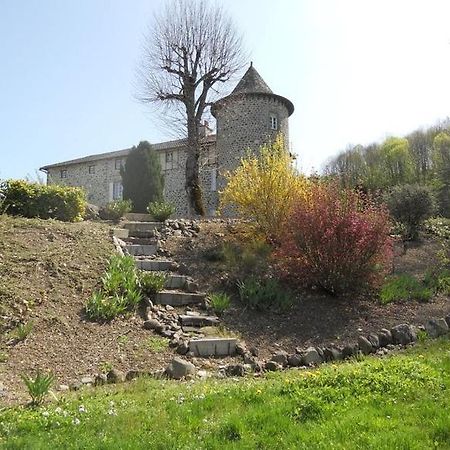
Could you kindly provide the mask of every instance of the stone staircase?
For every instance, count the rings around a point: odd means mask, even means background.
[[[223,356],[235,355],[237,340],[233,338],[227,338],[212,336],[205,337],[203,327],[217,327],[220,323],[220,319],[205,312],[206,293],[200,291],[198,285],[191,277],[178,273],[179,264],[166,256],[161,255],[158,237],[164,229],[164,223],[150,221],[150,216],[143,214],[132,214],[126,216],[126,220],[121,224],[122,228],[113,228],[113,234],[117,239],[124,253],[134,257],[137,270],[164,272],[167,274],[164,289],[157,294],[147,309],[146,316],[145,328],[151,329],[161,335],[170,339],[171,346],[176,347],[177,353],[200,357]]]

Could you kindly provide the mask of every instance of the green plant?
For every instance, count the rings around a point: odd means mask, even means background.
[[[29,218],[55,219],[63,221],[69,221],[73,222],[82,220],[85,211],[86,203],[85,193],[82,188],[75,187],[52,185],[43,185],[22,180],[6,180],[0,184],[0,196],[3,198],[1,208],[2,213],[6,211],[10,215],[21,216]]]
[[[124,215],[132,210],[132,204],[131,200],[117,200],[110,202],[105,206],[104,206],[99,209],[99,217],[104,220],[111,220],[116,221],[122,218]]]
[[[0,363],[4,363],[7,362],[8,358],[8,354],[6,352],[0,351]]]
[[[166,338],[158,336],[150,336],[146,341],[146,347],[150,350],[155,353],[159,353],[164,351],[168,348],[169,344],[169,340]]]
[[[14,329],[13,334],[15,338],[19,341],[24,341],[28,336],[31,332],[33,328],[33,323],[34,322],[30,321],[24,324],[20,324]]]
[[[34,379],[24,374],[21,377],[27,388],[32,400],[32,405],[36,406],[41,404],[48,393],[55,379],[53,373],[43,374],[39,371],[38,371]]]
[[[416,334],[417,334],[417,338],[418,342],[424,343],[428,338],[428,333],[424,330],[418,330]]]
[[[155,295],[162,290],[163,290],[167,277],[165,273],[161,272],[145,271],[141,271],[139,274],[139,281],[141,288],[142,293],[147,296],[151,297]]]
[[[124,297],[119,295],[111,296],[106,295],[102,292],[94,292],[88,300],[85,309],[87,315],[90,319],[100,321],[109,321],[126,312],[127,308],[126,302]]]
[[[163,222],[169,218],[175,211],[175,207],[170,203],[162,201],[156,201],[148,203],[147,210],[150,215],[151,215],[153,219],[159,222]]]
[[[107,269],[101,280],[102,287],[100,291],[92,294],[87,303],[85,309],[88,317],[94,320],[104,320],[108,321],[127,311],[133,310],[138,306],[142,299],[142,294],[139,283],[139,279],[135,267],[134,257],[130,256],[113,255],[110,259]]]
[[[445,269],[439,268],[436,270],[431,270],[426,273],[424,280],[424,284],[435,292],[437,293],[441,293],[445,295],[450,295],[450,269]]]
[[[247,306],[251,308],[264,310],[269,308],[286,309],[292,305],[293,301],[293,296],[289,290],[279,284],[278,280],[272,278],[262,279],[258,279],[254,277],[250,277],[242,281],[238,281],[237,285],[241,301]]]
[[[226,310],[230,307],[231,301],[230,297],[228,294],[221,292],[217,292],[219,293],[213,293],[208,296],[208,301],[209,305],[217,315],[219,315],[223,314],[225,310]]]
[[[393,218],[405,226],[405,239],[417,239],[420,225],[434,213],[434,201],[430,190],[426,186],[416,185],[403,185],[394,187],[388,196],[386,196],[386,202]]]
[[[403,275],[394,276],[381,287],[380,295],[381,303],[386,304],[393,302],[400,301],[417,300],[423,302],[429,301],[433,293],[431,289],[425,286],[414,277],[407,274],[401,274]]]
[[[435,217],[437,218],[430,218],[424,222],[424,227],[425,231],[438,237],[446,239],[450,239],[450,218]]]

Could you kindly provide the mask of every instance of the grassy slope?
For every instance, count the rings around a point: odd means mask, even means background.
[[[324,366],[314,371],[287,371],[261,379],[209,381],[184,384],[143,379],[122,387],[108,387],[78,394],[37,409],[17,408],[2,411],[0,417],[0,442],[6,448],[30,448],[175,449],[272,448],[315,449],[401,449],[450,448],[450,340],[443,339],[420,344],[406,352],[383,359],[368,358],[364,360]]]

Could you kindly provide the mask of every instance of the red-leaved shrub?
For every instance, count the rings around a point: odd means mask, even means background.
[[[349,189],[342,189],[333,183],[315,183],[310,189],[308,200],[298,200],[291,216],[285,224],[285,232],[280,238],[279,246],[274,255],[282,274],[298,285],[320,287],[334,295],[356,289],[366,285],[376,283],[384,273],[382,269],[387,267],[392,255],[389,234],[389,215],[385,207],[376,204],[369,198]]]

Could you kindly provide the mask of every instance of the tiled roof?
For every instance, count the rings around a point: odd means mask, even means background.
[[[230,95],[236,94],[245,93],[264,93],[271,94],[273,93],[267,84],[259,74],[253,66],[252,62],[250,66],[235,88]]]
[[[48,165],[41,167],[40,170],[47,170],[51,168],[59,167],[82,163],[92,162],[105,159],[109,159],[126,157],[132,149],[130,148],[120,150],[92,155]],[[186,144],[186,139],[180,139],[176,140],[170,141],[154,144],[152,144],[153,149],[157,151],[161,151],[169,149],[173,149],[181,147]],[[216,141],[216,135],[209,135],[204,138],[202,142],[207,143],[211,143]]]

